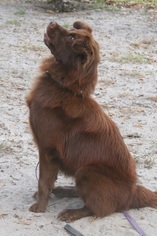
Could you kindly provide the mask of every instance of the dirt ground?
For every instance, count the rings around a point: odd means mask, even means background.
[[[37,180],[35,174],[35,168],[38,161],[38,153],[31,136],[28,124],[28,110],[25,103],[25,98],[31,86],[33,79],[37,73],[37,69],[42,58],[50,54],[43,42],[43,35],[47,24],[51,21],[56,21],[64,26],[71,26],[75,20],[82,20],[88,22],[93,28],[95,37],[100,44],[101,54],[101,62],[99,66],[99,81],[94,95],[96,99],[103,107],[105,112],[112,117],[119,127],[126,143],[136,159],[139,182],[157,192],[157,11],[153,9],[123,9],[116,11],[94,10],[71,13],[55,13],[30,3],[23,3],[19,1],[0,1],[0,36],[1,40],[0,47],[0,100],[1,104],[0,129],[0,212],[0,236],[25,236],[29,235],[36,236],[46,236],[50,235],[61,236],[67,235],[64,229],[65,222],[60,222],[57,218],[58,213],[65,208],[79,206],[83,203],[78,199],[57,199],[52,195],[47,212],[43,214],[37,214],[29,212],[28,208],[34,201],[32,197],[33,193],[37,188]],[[134,236],[138,234],[120,212],[102,219],[88,217],[70,224],[86,236]],[[157,236],[157,209],[145,208],[138,210],[130,210],[129,214],[135,219],[148,236]],[[73,184],[73,180],[65,177],[60,174],[56,184]]]

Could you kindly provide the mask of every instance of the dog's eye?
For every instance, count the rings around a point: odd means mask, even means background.
[[[74,41],[75,37],[73,34],[71,34],[68,36],[71,41]]]

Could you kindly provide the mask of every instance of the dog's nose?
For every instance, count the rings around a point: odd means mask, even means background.
[[[49,23],[50,27],[54,28],[57,24],[56,22],[51,22]]]

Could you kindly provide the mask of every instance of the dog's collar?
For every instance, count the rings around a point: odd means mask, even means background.
[[[50,75],[48,76],[52,79],[64,89],[66,91],[71,93],[75,96],[78,97],[82,97],[83,99],[84,95],[82,90],[78,91],[80,92],[75,92],[71,89],[63,86],[59,83],[57,83],[58,82],[54,79],[53,78],[52,74],[48,71],[46,71],[42,74]]]

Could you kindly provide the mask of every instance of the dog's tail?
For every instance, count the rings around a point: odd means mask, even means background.
[[[137,208],[148,207],[157,208],[157,192],[154,192],[142,186],[140,186],[138,185],[132,201],[130,205],[130,208]]]

